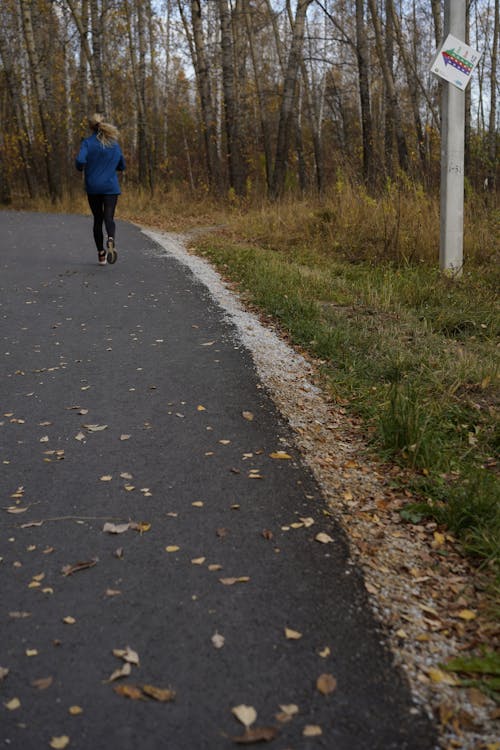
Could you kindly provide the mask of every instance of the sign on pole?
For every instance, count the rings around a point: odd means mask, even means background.
[[[432,72],[461,90],[465,90],[480,59],[481,53],[461,41],[451,34],[449,34],[441,47],[435,57],[431,67]]]

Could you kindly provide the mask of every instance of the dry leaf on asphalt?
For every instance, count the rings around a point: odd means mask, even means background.
[[[267,529],[264,529],[262,532],[262,536],[267,540],[272,540],[274,537],[273,532]]]
[[[70,738],[65,735],[60,736],[53,736],[49,744],[53,750],[63,750],[68,746],[70,742]]]
[[[108,425],[90,424],[83,424],[82,427],[86,429],[90,432],[98,432],[107,429]]]
[[[124,684],[120,685],[114,686],[114,690],[117,694],[132,700],[145,700],[145,697],[141,689],[136,686],[128,684]]]
[[[176,552],[180,550],[180,547],[176,545],[167,545],[169,546],[165,547],[165,551],[168,553],[172,553]]]
[[[170,688],[160,688],[150,685],[145,684],[141,686],[143,692],[146,696],[150,697],[159,702],[170,702],[176,699],[176,692]]]
[[[126,662],[122,667],[115,670],[105,682],[105,683],[109,683],[121,678],[129,676],[132,668],[130,663]]]
[[[191,563],[195,565],[201,565],[205,562],[206,558],[204,557],[200,557],[191,560]]]
[[[9,669],[0,666],[0,681],[2,681],[9,673]]]
[[[103,527],[102,531],[113,534],[120,534],[125,532],[131,528],[131,524],[129,523],[116,524],[108,522],[106,522]]]
[[[230,739],[237,744],[256,744],[262,742],[269,742],[275,739],[279,733],[277,728],[273,727],[256,727],[251,729],[247,728],[244,734],[240,736],[234,736]]]
[[[220,578],[219,581],[224,585],[230,586],[235,584],[238,583],[245,583],[249,581],[250,581],[250,577],[246,576],[242,576],[240,577],[236,577]]]
[[[36,688],[39,690],[44,690],[50,687],[53,683],[53,676],[48,677],[35,679],[31,681],[31,686]]]
[[[252,412],[248,411],[244,411],[243,410],[242,415],[246,420],[251,421],[254,419],[254,416]]]
[[[112,653],[116,657],[121,659],[126,662],[139,666],[139,657],[137,652],[133,650],[128,646],[124,649],[113,649]]]
[[[292,720],[293,716],[297,714],[299,710],[298,706],[294,704],[290,704],[288,705],[280,705],[281,713],[276,714],[275,718],[282,723],[286,723]]]
[[[324,673],[319,676],[316,682],[316,687],[318,691],[324,695],[327,695],[335,691],[337,686],[337,682],[333,675],[328,673]]]
[[[70,616],[66,616],[62,618],[62,621],[66,624],[67,624],[71,625],[76,623],[76,619],[74,617]]]
[[[78,562],[72,565],[66,565],[60,570],[64,576],[68,576],[80,571],[88,569],[93,567],[98,563],[98,558],[95,558],[89,561],[84,561]]]
[[[248,706],[244,704],[240,705],[232,708],[231,710],[234,716],[247,728],[251,726],[255,721],[257,717],[257,712],[252,706]]]
[[[80,706],[74,705],[70,707],[69,706],[68,712],[73,716],[81,715],[83,713],[83,709]]]
[[[302,733],[304,737],[314,737],[322,735],[322,730],[320,726],[316,725],[306,725],[304,728]]]
[[[16,710],[20,708],[21,704],[20,700],[16,697],[4,703],[4,705],[7,709],[11,711]]]
[[[289,628],[285,628],[285,635],[287,639],[296,640],[297,640],[303,637],[303,634],[298,631]]]
[[[211,640],[213,645],[216,649],[219,649],[223,647],[225,643],[225,639],[223,635],[220,634],[216,631]]]
[[[293,459],[291,458],[293,457],[284,451],[276,451],[269,454],[270,458],[280,460],[288,460]]]
[[[320,532],[315,536],[315,540],[323,544],[325,544],[333,542],[333,539],[329,535],[324,532]]]

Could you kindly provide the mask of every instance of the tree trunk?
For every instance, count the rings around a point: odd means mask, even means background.
[[[227,0],[218,0],[218,6],[220,19],[222,62],[222,76],[224,99],[224,109],[227,146],[227,155],[230,187],[240,196],[245,195],[245,173],[241,145],[238,111],[236,103],[233,44],[231,28],[231,19]]]
[[[92,56],[94,63],[94,73],[95,77],[94,81],[95,91],[94,89],[95,107],[96,111],[100,113],[105,113],[105,96],[104,79],[102,55],[102,25],[98,0],[90,0],[90,13],[92,37]]]
[[[194,49],[195,54],[193,62],[195,69],[200,101],[208,176],[210,186],[218,193],[222,188],[222,178],[219,157],[217,150],[217,126],[210,79],[210,73],[206,53],[201,14],[201,0],[191,0],[191,15]],[[183,1],[178,0],[179,4]]]
[[[297,0],[297,4],[291,44],[286,71],[280,110],[275,162],[271,186],[271,198],[275,200],[282,196],[284,190],[291,131],[293,123],[293,113],[296,95],[297,80],[301,62],[305,25],[305,19],[308,8],[313,0]]]
[[[358,69],[358,79],[361,115],[363,158],[363,175],[365,183],[369,186],[373,186],[375,170],[374,165],[373,134],[373,128],[371,111],[369,67],[369,62],[364,9],[364,0],[356,0],[356,53]]]
[[[384,153],[386,173],[389,177],[393,177],[394,173],[393,168],[394,123],[395,118],[393,102],[386,85],[385,90],[385,107],[384,130]],[[385,0],[385,32],[384,49],[386,62],[391,78],[394,79],[394,36],[393,9],[392,0]]]
[[[500,27],[499,10],[499,0],[495,0],[494,13],[494,27],[492,45],[491,76],[490,87],[490,108],[489,121],[488,144],[488,159],[489,163],[488,182],[488,188],[493,194],[496,186],[497,152],[497,135],[496,126],[497,104],[497,92],[498,82],[497,78],[498,52]]]
[[[36,46],[34,33],[31,3],[27,0],[20,0],[23,30],[29,62],[35,86],[35,91],[43,141],[43,148],[48,190],[52,203],[61,197],[62,191],[61,181],[58,177],[58,170],[54,158],[55,151],[53,147],[51,120],[48,104],[50,100],[49,94],[46,87]]]
[[[384,81],[391,107],[394,113],[394,123],[398,154],[400,168],[406,172],[409,170],[409,159],[407,146],[402,124],[402,117],[393,75],[390,69],[384,52],[383,39],[380,21],[375,0],[368,0],[374,28],[377,53],[382,70]]]

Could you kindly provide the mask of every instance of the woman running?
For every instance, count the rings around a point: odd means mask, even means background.
[[[93,229],[93,234],[98,253],[98,262],[100,266],[116,262],[117,256],[115,245],[115,226],[114,217],[118,196],[121,192],[117,175],[117,171],[123,171],[125,167],[125,161],[118,142],[119,132],[115,126],[104,121],[100,114],[93,114],[88,120],[89,128],[93,131],[92,135],[82,141],[79,153],[76,158],[76,168],[85,173],[85,187],[90,207],[94,218]],[[103,221],[105,225],[107,235],[106,248],[104,246]]]

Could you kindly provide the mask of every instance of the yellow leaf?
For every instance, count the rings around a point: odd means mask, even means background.
[[[231,709],[233,714],[245,727],[249,727],[253,723],[254,723],[257,717],[257,713],[255,709],[251,706],[242,704]]]
[[[100,477],[100,481],[104,481],[105,482],[113,480],[111,475],[104,475]]]
[[[74,617],[70,616],[67,616],[61,619],[66,624],[67,624],[71,625],[76,623],[76,619]]]
[[[285,628],[285,635],[287,639],[296,640],[302,638],[303,634],[298,631],[289,628]]]
[[[169,545],[164,549],[169,553],[171,553],[176,552],[180,550],[180,547],[176,545]]]
[[[39,655],[38,654],[38,650],[36,649],[27,649],[25,652],[26,656],[30,657]]]
[[[318,653],[321,658],[326,658],[331,655],[331,652],[330,647],[327,646],[318,652]]]
[[[4,704],[4,705],[7,709],[11,711],[16,710],[20,708],[21,704],[20,700],[16,697],[17,698],[13,698]]]
[[[196,501],[192,503],[192,506],[200,508],[203,507],[204,503],[201,501]]]
[[[76,705],[69,707],[68,712],[73,716],[79,715],[83,713],[83,709],[79,706]]]
[[[200,411],[204,411],[207,409],[204,406],[200,405],[197,406],[197,411],[202,412]]]
[[[269,454],[269,455],[272,459],[283,460],[289,460],[293,458],[289,454],[284,451],[277,451],[275,452]]]
[[[248,411],[244,411],[243,410],[242,415],[246,420],[251,421],[254,419],[254,416],[252,412]]]
[[[65,735],[61,736],[57,736],[53,737],[50,742],[50,747],[56,750],[64,750],[68,746],[70,742],[70,738]]]
[[[450,685],[456,685],[457,683],[456,679],[452,675],[445,672],[440,669],[436,668],[428,668],[428,674],[432,682],[437,683],[437,684],[442,683]]]
[[[302,733],[304,737],[313,737],[322,735],[322,730],[320,726],[316,725],[306,725],[304,728]]]
[[[142,685],[142,692],[146,695],[160,702],[169,702],[175,700],[176,695],[175,691],[169,688],[160,688],[150,685],[144,684],[146,685]]]
[[[464,620],[469,621],[473,620],[477,617],[477,613],[469,609],[464,609],[458,612],[458,617],[459,617]]]
[[[445,542],[445,537],[442,533],[435,531],[433,535],[434,537],[434,546],[442,546]]]

